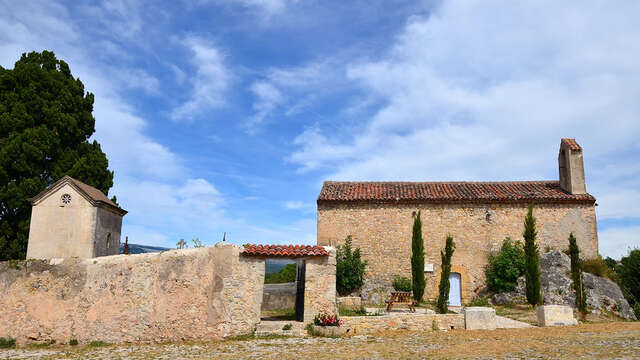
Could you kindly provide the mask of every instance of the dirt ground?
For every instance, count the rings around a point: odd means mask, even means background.
[[[0,350],[0,359],[280,359],[382,359],[386,358],[415,359],[421,358],[438,359],[592,359],[597,358],[640,359],[640,322],[611,322],[607,323],[590,323],[569,327],[516,329],[487,331],[482,330],[472,331],[457,330],[446,332],[397,332],[372,336],[357,336],[349,338],[276,338],[227,340],[220,342],[106,346],[102,347],[77,347],[54,345],[44,348],[24,348]]]

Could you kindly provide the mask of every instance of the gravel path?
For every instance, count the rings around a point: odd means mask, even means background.
[[[430,358],[503,359],[550,359],[565,358],[588,359],[597,358],[640,359],[640,322],[620,322],[618,323],[586,324],[570,327],[513,329],[489,331],[482,330],[472,331],[457,330],[446,332],[397,332],[372,336],[357,336],[337,339],[325,338],[282,338],[239,340],[230,340],[222,342],[107,346],[98,348],[61,346],[54,346],[39,349],[27,348],[0,350],[0,359],[279,359],[315,358],[336,359]]]

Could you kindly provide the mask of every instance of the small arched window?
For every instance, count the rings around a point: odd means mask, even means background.
[[[107,232],[106,245],[107,250],[110,246],[110,243],[111,233],[109,232],[108,234]]]

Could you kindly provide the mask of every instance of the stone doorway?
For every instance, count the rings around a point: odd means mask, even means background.
[[[451,272],[449,278],[450,285],[449,294],[449,306],[462,306],[461,291],[461,273]]]
[[[265,261],[265,280],[263,292],[263,297],[261,309],[261,320],[266,321],[296,321],[298,318],[298,301],[300,288],[304,289],[304,275],[299,274],[301,271],[300,260],[292,259],[279,259],[267,258]]]

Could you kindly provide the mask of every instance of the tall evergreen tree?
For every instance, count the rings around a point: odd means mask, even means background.
[[[113,185],[113,172],[108,170],[108,161],[97,141],[89,142],[89,138],[95,131],[95,120],[92,115],[94,95],[86,92],[81,81],[73,76],[66,62],[57,59],[52,51],[24,53],[11,70],[0,67],[0,260],[23,259],[26,254],[31,208],[27,199],[37,194],[62,177],[68,175],[97,188],[106,194]]]
[[[441,277],[439,285],[439,294],[437,304],[438,313],[445,314],[448,312],[448,304],[450,288],[450,283],[449,279],[451,271],[451,261],[455,248],[455,244],[451,235],[446,236],[446,242],[444,251],[441,250]]]
[[[532,305],[536,305],[542,303],[541,290],[541,285],[539,263],[539,254],[538,247],[536,243],[537,232],[536,229],[536,220],[533,214],[533,205],[530,205],[524,221],[524,230],[523,235],[525,242],[524,246],[525,256],[525,271],[526,293],[527,302]]]
[[[423,296],[426,283],[424,275],[424,244],[422,234],[422,224],[420,211],[418,211],[414,219],[412,241],[412,254],[411,258],[412,278],[413,297],[415,301],[421,301]]]
[[[571,271],[574,289],[576,296],[575,303],[576,307],[580,312],[583,320],[586,318],[586,294],[583,287],[582,264],[579,255],[580,251],[573,233],[570,233],[569,238],[569,250],[571,262]]]

